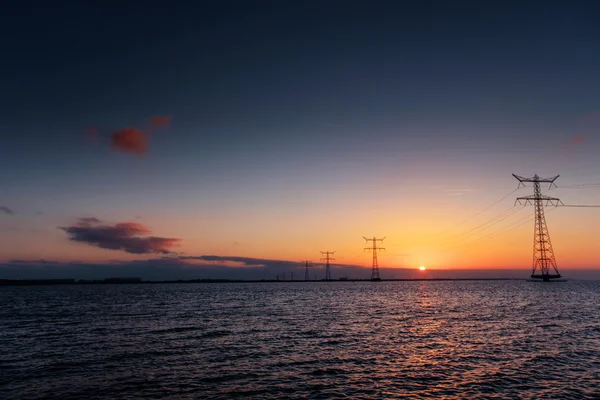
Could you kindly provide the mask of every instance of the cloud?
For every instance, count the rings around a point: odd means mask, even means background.
[[[199,258],[190,258],[186,259],[179,259],[178,261],[186,265],[193,266],[206,266],[211,267],[215,266],[215,263],[222,267],[237,268],[264,268],[267,266],[263,264],[251,264],[246,262],[226,260],[210,261],[206,261]]]
[[[126,127],[113,132],[110,138],[110,147],[112,150],[140,155],[147,153],[148,149],[148,136],[154,129],[162,127],[168,127],[172,120],[172,115],[158,115],[150,117],[146,129],[139,129],[135,127]],[[96,126],[91,126],[87,128],[85,135],[87,141],[92,144],[98,143],[99,131]]]
[[[121,250],[129,253],[138,254],[147,254],[151,253],[164,254],[173,254],[172,248],[178,245],[181,239],[150,236],[140,236],[152,233],[147,227],[139,223],[133,222],[118,223],[114,225],[101,225],[99,219],[93,218],[80,218],[78,223],[71,226],[58,228],[65,231],[71,241],[86,243],[93,246],[105,249],[116,250]]]
[[[167,126],[169,125],[172,119],[172,115],[166,115],[164,116],[154,116],[150,118],[149,123],[149,124],[151,128],[155,128]]]
[[[227,265],[231,263],[233,266],[270,267],[274,267],[278,268],[283,267],[297,267],[299,263],[290,261],[255,258],[248,257],[228,256],[203,255],[201,256],[180,256],[178,259],[188,263],[195,261],[214,262]]]
[[[128,127],[112,133],[110,147],[114,150],[124,152],[135,153],[139,155],[145,154],[148,148],[147,139],[147,134],[136,128],[130,128]]]
[[[459,195],[463,195],[467,193],[473,192],[473,189],[465,188],[446,188],[445,191],[447,195],[457,196]]]
[[[304,276],[304,267],[301,263],[287,260],[277,260],[247,257],[210,255],[188,256],[167,255],[159,258],[146,258],[128,261],[124,260],[90,264],[86,263],[39,260],[14,260],[4,265],[0,264],[0,276],[9,279],[34,279],[57,278],[92,279],[101,279],[109,277],[119,277],[136,276],[148,280],[209,279],[246,279],[250,280],[275,279],[277,275],[284,274],[289,279],[293,272],[295,280],[301,280]],[[371,272],[370,268],[355,266],[332,265],[334,277],[345,276],[368,278]],[[324,278],[324,266],[316,265],[310,272],[312,280],[317,273],[318,280]],[[386,269],[381,268],[383,274]]]
[[[60,266],[61,264],[60,262],[54,261],[50,261],[42,259],[34,260],[27,260],[15,259],[17,260],[12,260],[11,259],[10,264],[23,265],[51,265]]]
[[[80,223],[87,224],[91,224],[98,223],[102,222],[102,221],[94,217],[82,217],[84,218],[79,218]]]
[[[575,137],[571,140],[571,144],[573,145],[576,145],[581,143],[585,140],[585,136],[583,135],[579,135]]]
[[[175,281],[181,279],[246,279],[250,280],[273,279],[284,272],[286,279],[290,279],[293,271],[295,280],[304,280],[304,268],[297,263],[283,260],[262,260],[270,263],[272,267],[250,268],[233,267],[216,262],[212,265],[196,265],[190,264],[180,257],[170,256],[166,257],[128,261],[117,261],[101,263],[86,263],[79,261],[70,262],[46,260],[14,260],[0,264],[0,278],[5,279],[45,279],[58,278],[89,279],[102,279],[112,277],[140,277],[145,280],[162,280]],[[526,268],[507,270],[487,269],[472,269],[464,270],[458,269],[438,270],[432,269],[427,272],[427,278],[525,278],[529,275]],[[369,279],[372,269],[354,265],[339,265],[335,264],[332,271],[333,278],[346,277],[350,279]],[[380,266],[381,278],[421,278],[424,276],[414,268],[388,268]],[[569,270],[569,277],[575,279],[600,279],[600,271],[596,270],[583,271]],[[311,281],[317,273],[317,279],[324,279],[324,268],[312,268],[310,272]],[[261,259],[237,257],[200,256],[200,258],[235,259],[253,260],[251,264]]]
[[[5,206],[0,206],[0,211],[6,214],[10,215],[14,215],[14,212],[9,208]]]

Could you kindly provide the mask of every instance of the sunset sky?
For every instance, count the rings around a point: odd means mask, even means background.
[[[113,7],[41,2],[34,10],[16,2],[0,5],[1,84],[0,89],[0,264],[0,278],[72,276],[132,275],[165,279],[214,276],[272,279],[277,271],[291,271],[300,260],[319,260],[321,251],[336,251],[336,264],[366,267],[363,277],[369,277],[371,259],[362,236],[385,238],[379,264],[389,275],[392,268],[439,270],[513,269],[530,274],[533,236],[533,207],[511,209],[516,197],[533,194],[531,187],[521,188],[511,174],[548,177],[559,174],[557,188],[545,193],[570,204],[600,205],[600,6],[591,1],[549,2],[415,1],[409,2],[285,1],[203,1],[162,3]],[[600,208],[560,208],[546,214],[560,272],[568,278],[569,270],[600,269],[598,234]]]

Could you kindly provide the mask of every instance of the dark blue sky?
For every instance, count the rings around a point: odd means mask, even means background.
[[[60,161],[69,153],[69,162],[88,159],[75,137],[89,126],[97,126],[107,134],[119,128],[139,123],[152,114],[173,113],[179,133],[175,142],[166,143],[165,157],[220,157],[229,153],[267,154],[272,158],[292,148],[331,154],[330,144],[341,154],[363,148],[365,131],[381,140],[395,142],[395,136],[412,136],[398,128],[409,128],[433,142],[445,134],[438,129],[460,130],[451,141],[530,139],[560,135],[573,124],[574,118],[598,108],[600,57],[599,7],[593,2],[372,2],[346,2],[217,1],[175,6],[166,3],[93,6],[81,3],[13,2],[3,6],[1,20],[2,51],[0,104],[4,117],[0,126],[5,142],[1,162],[22,167],[45,160],[57,171],[71,166]]]
[[[422,123],[425,116],[430,122],[471,121],[535,118],[569,119],[597,106],[600,30],[597,23],[600,13],[596,2],[472,2],[418,1],[408,2],[344,2],[217,1],[177,7],[166,3],[96,7],[75,2],[31,7],[23,2],[11,2],[2,9],[2,92],[3,126],[14,143],[24,143],[24,136],[44,137],[48,128],[62,131],[60,137],[91,125],[114,129],[146,118],[148,114],[170,112],[176,115],[179,128],[212,132],[201,138],[207,149],[218,148],[222,139],[244,140],[244,136],[265,140],[282,126],[302,128],[322,120],[330,125]],[[199,135],[181,140],[199,140]],[[263,138],[256,130],[266,131]]]
[[[93,216],[120,222],[142,214],[148,223],[192,244],[194,235],[183,214],[199,216],[198,239],[187,251],[215,253],[225,250],[214,243],[201,247],[209,230],[238,222],[237,228],[223,228],[221,241],[239,241],[233,232],[266,229],[264,219],[274,213],[325,216],[327,207],[315,201],[346,199],[339,209],[366,210],[367,194],[387,196],[388,209],[401,203],[398,192],[390,193],[390,185],[423,194],[407,199],[406,209],[438,195],[423,188],[442,184],[455,191],[482,190],[483,194],[457,206],[456,215],[462,216],[467,208],[484,204],[494,197],[488,190],[515,186],[510,174],[563,173],[580,168],[590,172],[581,181],[594,180],[600,118],[593,117],[600,107],[600,6],[595,1],[410,1],[232,1],[107,3],[11,1],[0,4],[0,97],[2,145],[0,149],[0,204],[16,212],[2,234],[34,222],[17,219],[40,212],[49,218],[42,223],[50,230],[74,217]],[[142,157],[110,150],[111,135],[126,127],[145,129],[149,117],[172,115],[171,126],[149,135],[149,151]],[[97,127],[97,142],[86,141],[86,130]],[[16,249],[12,257],[27,259],[25,252]],[[280,254],[243,254],[271,258]],[[210,218],[226,214],[230,222]],[[64,233],[53,232],[52,237],[64,239]],[[15,235],[10,243],[22,243]]]

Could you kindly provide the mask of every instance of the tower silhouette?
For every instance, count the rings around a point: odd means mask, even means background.
[[[379,271],[377,256],[377,252],[381,250],[385,250],[385,248],[377,247],[377,241],[383,242],[386,237],[382,238],[383,239],[378,239],[374,237],[370,239],[363,236],[364,239],[368,242],[372,242],[372,247],[367,247],[363,250],[368,251],[372,251],[373,256],[372,263],[372,268],[371,281],[379,281],[381,280],[380,276]]]
[[[325,278],[326,282],[331,280],[331,276],[330,261],[332,261],[336,259],[329,256],[334,255],[335,251],[332,252],[328,251],[321,251],[321,254],[325,255],[325,258],[321,258],[321,261],[326,261],[326,273]]]
[[[545,218],[544,207],[548,205],[556,206],[563,205],[560,199],[548,196],[542,194],[541,190],[540,183],[549,183],[550,187],[556,187],[555,181],[559,176],[548,178],[540,178],[537,174],[530,178],[526,178],[513,174],[513,175],[519,182],[519,188],[526,183],[533,183],[534,194],[530,196],[520,197],[515,200],[523,205],[533,205],[535,212],[533,255],[533,261],[531,278],[547,281],[561,277],[558,270]]]
[[[304,260],[306,261],[302,261],[305,263],[305,276],[304,280],[307,281],[309,281],[309,268],[313,267],[312,266],[312,261]]]

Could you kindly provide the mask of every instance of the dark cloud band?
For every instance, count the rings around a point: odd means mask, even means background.
[[[71,226],[59,228],[66,232],[71,241],[86,243],[93,246],[105,249],[120,250],[130,253],[137,254],[147,254],[151,253],[166,254],[173,254],[173,248],[177,246],[181,239],[151,236],[140,236],[152,233],[147,227],[141,224],[133,222],[119,223],[112,225],[102,225],[98,219],[93,218],[81,218],[77,224]]]

